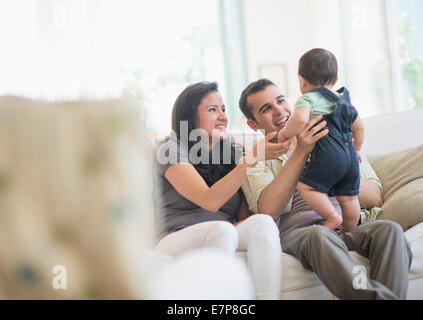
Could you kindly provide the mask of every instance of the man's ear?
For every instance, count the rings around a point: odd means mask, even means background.
[[[248,119],[247,121],[247,125],[252,129],[255,131],[259,130],[258,129],[258,127],[256,121],[251,119]]]

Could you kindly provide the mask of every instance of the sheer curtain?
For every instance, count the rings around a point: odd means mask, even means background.
[[[346,72],[347,83],[354,94],[354,102],[362,116],[366,116],[407,110],[423,106],[423,0],[378,0],[373,1],[357,0],[353,1],[339,0],[340,7],[344,58],[344,68]]]
[[[62,100],[101,99],[119,96],[123,91],[129,92],[135,96],[148,120],[146,124],[148,133],[167,133],[170,128],[171,109],[178,94],[190,83],[201,81],[217,81],[224,100],[231,105],[229,113],[237,109],[233,97],[238,95],[237,88],[230,85],[234,80],[226,75],[231,73],[227,68],[239,67],[241,50],[235,50],[242,39],[231,40],[231,47],[227,51],[226,30],[232,30],[231,24],[239,24],[238,18],[218,0],[157,0],[153,1],[135,0],[1,0],[0,5],[0,38],[2,45],[0,52],[0,95],[10,94],[53,101]]]
[[[25,0],[19,1],[5,0],[0,3],[0,36],[3,48],[0,54],[0,94],[11,94],[50,100],[96,99],[119,96],[122,88],[119,70],[119,63],[116,53],[111,48],[111,44],[104,33],[103,1],[95,0],[86,1],[82,0]]]

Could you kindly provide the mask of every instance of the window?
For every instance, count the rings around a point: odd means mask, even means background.
[[[344,59],[344,64],[340,67],[344,68],[346,82],[353,94],[354,103],[362,116],[367,116],[389,112],[401,111],[423,106],[423,0],[389,0],[367,1],[361,0],[351,1],[339,0],[342,20],[341,24]]]
[[[232,1],[216,0],[161,0],[151,1],[129,0],[22,0],[18,2],[11,0],[0,1],[0,36],[3,48],[0,52],[0,94],[15,94],[37,99],[56,100],[101,99],[120,96],[123,90],[135,96],[144,115],[146,131],[151,134],[168,133],[171,123],[171,110],[176,97],[188,84],[200,81],[217,81],[225,102],[230,105],[228,109],[230,120],[234,119],[239,88],[245,84],[245,61],[242,48],[241,0]]]
[[[159,0],[152,1],[147,5],[143,2],[135,2],[128,6],[122,7],[120,2],[109,2],[105,9],[105,21],[111,21],[119,11],[118,23],[109,24],[107,34],[113,34],[120,47],[119,52],[121,72],[124,79],[124,87],[136,95],[146,114],[146,128],[149,133],[166,132],[170,130],[172,106],[177,96],[188,84],[200,81],[218,81],[221,89],[225,93],[223,54],[221,47],[220,32],[217,0],[199,1],[192,0],[178,1]]]
[[[245,50],[243,50],[242,25],[242,1],[206,0],[187,0],[181,1],[159,0],[150,3],[146,6],[144,2],[135,1],[135,5],[122,8],[120,3],[109,2],[108,13],[111,19],[121,10],[121,22],[129,20],[130,24],[111,25],[112,28],[120,28],[116,31],[108,30],[119,38],[123,35],[135,35],[122,42],[121,69],[125,82],[125,88],[131,91],[145,107],[147,133],[167,133],[170,128],[172,106],[179,93],[189,84],[201,81],[217,81],[224,101],[227,106],[227,113],[232,127],[236,127],[235,118],[239,114],[237,101],[242,88],[247,83],[246,74]],[[137,32],[130,30],[135,27]]]
[[[394,82],[398,84],[397,100],[402,109],[406,110],[416,107],[423,107],[423,1],[419,0],[409,0],[405,1],[393,0],[387,1],[387,12],[390,25],[389,31],[389,35],[392,40],[392,45],[391,49],[393,58],[393,64],[396,66],[394,70]]]

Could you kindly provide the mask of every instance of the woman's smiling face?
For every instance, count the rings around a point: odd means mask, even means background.
[[[228,120],[225,111],[226,107],[223,103],[223,100],[218,91],[213,91],[208,94],[201,100],[201,104],[198,106],[197,123],[197,128],[202,129],[206,132],[209,138],[209,147],[212,147],[212,140],[218,141],[227,137],[226,127],[227,129]]]

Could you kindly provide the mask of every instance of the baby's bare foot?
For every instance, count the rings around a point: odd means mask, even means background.
[[[323,226],[329,228],[327,229],[333,230],[337,228],[342,222],[343,221],[341,217],[336,213],[334,213],[328,217],[326,217],[325,222],[323,225]]]

